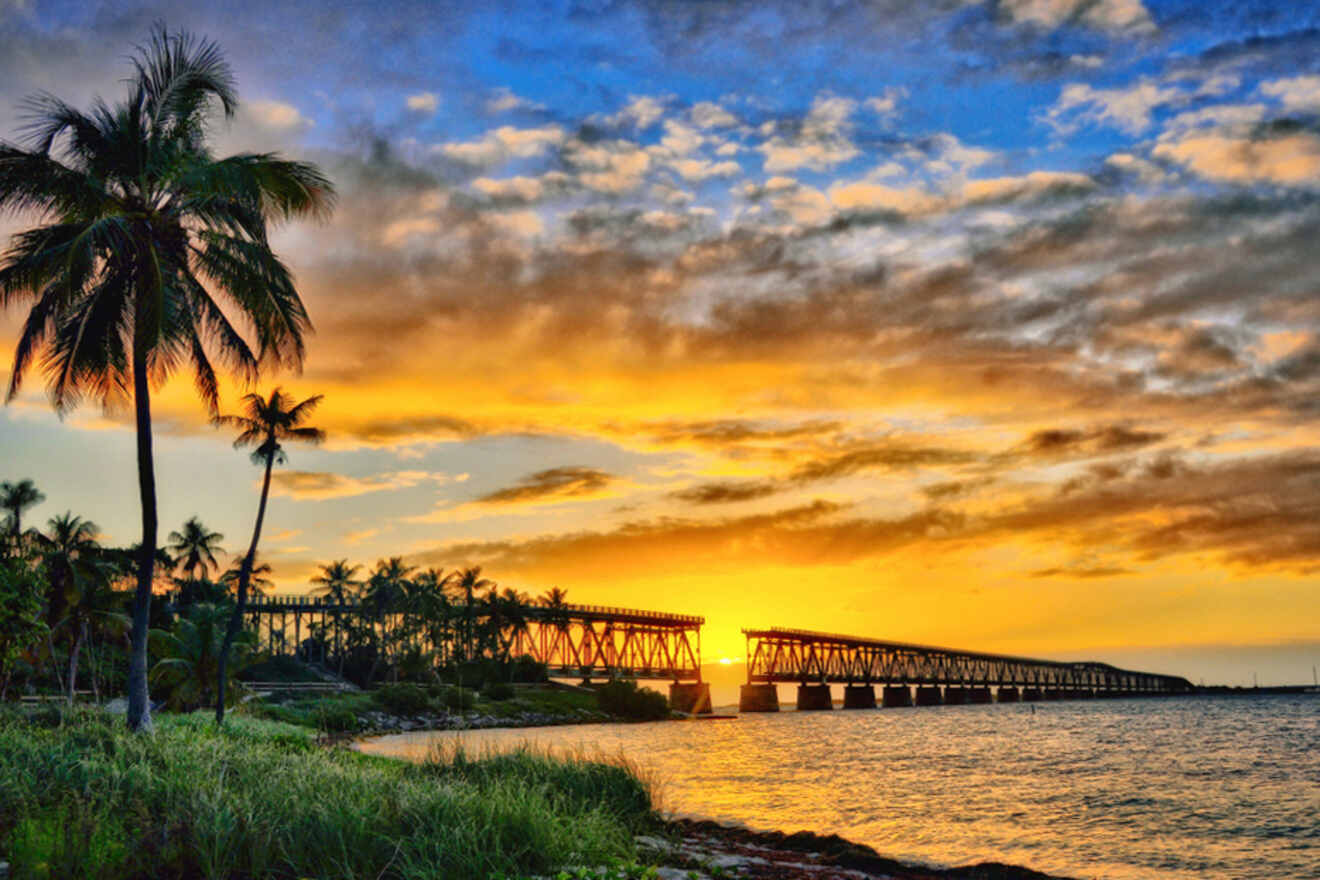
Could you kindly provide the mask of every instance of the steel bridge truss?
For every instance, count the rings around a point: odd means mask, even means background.
[[[507,643],[509,657],[529,656],[547,666],[552,677],[627,678],[700,682],[702,617],[609,607],[568,604],[556,607],[523,605],[521,616],[526,626],[509,628]],[[257,634],[258,647],[276,654],[293,653],[308,638],[320,636],[320,644],[327,655],[337,654],[344,642],[341,630],[356,617],[361,624],[362,606],[329,602],[319,596],[275,596],[255,600],[247,606],[248,621]],[[430,648],[445,648],[444,654],[452,657],[454,645],[425,645]],[[479,610],[471,620],[482,621],[487,616]]]
[[[1131,671],[1095,662],[1060,662],[964,651],[782,628],[743,631],[747,641],[748,683],[776,683],[874,685],[936,685],[976,687],[1013,687],[1054,691],[1093,691],[1099,693],[1179,693],[1192,690],[1191,682],[1178,677]]]

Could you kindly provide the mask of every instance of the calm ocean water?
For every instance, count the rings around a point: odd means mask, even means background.
[[[743,716],[733,721],[596,726],[388,735],[363,746],[370,752],[408,757],[424,756],[433,742],[459,739],[470,749],[512,747],[525,742],[555,749],[582,749],[629,757],[658,779],[663,807],[673,813],[732,820],[760,829],[837,833],[897,858],[945,866],[993,859],[1080,878],[1279,878],[1320,879],[1320,696],[1261,696],[1048,703],[1031,705],[999,705]]]

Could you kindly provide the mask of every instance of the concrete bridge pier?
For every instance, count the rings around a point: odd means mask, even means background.
[[[1044,700],[1049,701],[1056,701],[1064,698],[1064,692],[1054,688],[1049,689],[1044,689],[1043,696]]]
[[[833,703],[830,686],[826,684],[811,685],[807,684],[800,684],[797,690],[797,710],[802,711],[833,710]]]
[[[875,709],[877,705],[875,690],[871,685],[846,685],[844,691],[843,709]]]
[[[943,696],[941,692],[941,688],[937,686],[918,686],[916,691],[915,704],[918,706],[937,706],[943,704]]]
[[[996,703],[1016,703],[1021,701],[1021,695],[1018,687],[1005,686],[999,686],[997,693]]]
[[[778,688],[773,684],[743,684],[740,689],[739,712],[779,712]]]
[[[691,714],[712,714],[712,709],[709,683],[704,682],[690,683],[675,683],[670,685],[669,694],[669,702],[671,710]]]
[[[911,688],[905,684],[897,686],[884,686],[881,704],[885,707],[907,707],[913,705]]]
[[[989,687],[973,687],[967,689],[968,702],[974,704],[988,704],[993,702],[993,697]]]
[[[1021,693],[1021,702],[1034,702],[1043,700],[1042,691],[1038,688],[1024,688]]]
[[[944,688],[944,703],[947,705],[962,705],[969,702],[968,693],[968,689],[960,686],[949,686]]]

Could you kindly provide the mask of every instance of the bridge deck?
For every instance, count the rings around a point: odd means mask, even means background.
[[[1191,690],[1191,683],[1179,677],[1126,670],[1098,662],[1057,661],[938,647],[844,635],[777,627],[766,629],[746,629],[749,683],[776,683],[915,684],[985,687],[991,686],[1136,692],[1179,692]]]

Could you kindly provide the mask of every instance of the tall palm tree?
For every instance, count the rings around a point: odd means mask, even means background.
[[[181,531],[172,531],[168,537],[168,550],[172,552],[180,569],[191,579],[198,580],[205,576],[212,570],[219,571],[219,562],[216,557],[217,553],[223,554],[220,544],[224,537],[221,533],[210,531],[197,516],[192,516],[184,524]]]
[[[392,557],[387,560],[378,560],[376,567],[367,581],[363,597],[364,604],[372,617],[380,624],[380,630],[378,654],[368,681],[373,678],[382,653],[388,657],[400,635],[399,628],[391,626],[391,619],[403,610],[403,604],[409,589],[409,578],[415,569],[404,564],[401,557]]]
[[[21,525],[22,511],[45,500],[44,494],[39,491],[31,479],[25,479],[15,483],[7,482],[0,483],[0,507],[8,512],[9,534],[16,545],[22,532]]]
[[[335,625],[335,649],[339,663],[339,674],[342,678],[345,656],[341,636],[341,615],[342,607],[356,601],[362,582],[355,579],[360,566],[356,565],[349,565],[346,558],[320,565],[321,573],[311,579],[312,583],[317,585],[317,592],[323,592],[336,607],[334,611]]]
[[[49,519],[49,535],[40,536],[42,557],[50,587],[47,603],[48,624],[50,628],[52,653],[55,633],[62,628],[69,630],[71,645],[68,658],[68,704],[73,703],[80,653],[87,633],[85,619],[73,620],[82,601],[84,594],[92,593],[98,580],[108,580],[109,574],[98,554],[99,546],[95,539],[99,528],[93,523],[68,512]]]
[[[230,648],[240,629],[266,510],[273,466],[288,461],[281,442],[294,441],[319,444],[326,438],[323,430],[302,425],[324,398],[320,394],[296,403],[279,388],[275,388],[267,399],[258,394],[248,394],[243,398],[244,410],[243,414],[218,416],[215,424],[236,427],[241,431],[234,442],[235,448],[254,447],[251,456],[253,462],[264,466],[264,476],[255,526],[248,550],[242,561],[238,575],[236,600],[219,657],[216,711],[217,723],[223,723],[225,706],[226,668]]]
[[[267,226],[273,221],[329,212],[334,187],[314,166],[262,154],[240,154],[217,160],[208,150],[205,133],[216,112],[232,118],[237,106],[233,73],[215,43],[158,26],[134,55],[125,98],[113,106],[98,98],[86,113],[47,93],[29,98],[25,145],[0,144],[0,207],[40,216],[40,225],[15,234],[0,262],[0,307],[31,301],[15,352],[7,398],[12,401],[34,359],[40,356],[55,409],[63,414],[88,397],[110,406],[133,398],[142,529],[133,615],[128,691],[130,729],[149,729],[147,634],[158,530],[150,394],[181,366],[191,364],[199,396],[213,415],[218,409],[218,380],[213,359],[248,381],[266,364],[300,366],[310,322],[288,271],[271,250]],[[251,329],[251,342],[235,327],[235,318]]]
[[[474,595],[481,590],[495,588],[495,582],[481,577],[481,567],[477,566],[461,571],[453,582],[454,589],[463,601],[463,661],[470,661],[474,655]]]

